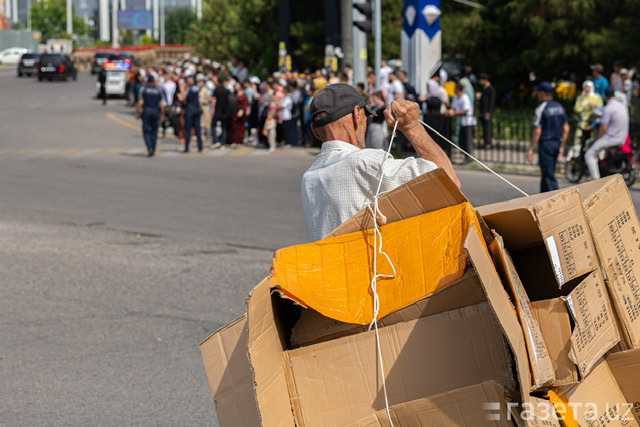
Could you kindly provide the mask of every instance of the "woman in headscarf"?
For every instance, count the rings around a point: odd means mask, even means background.
[[[594,91],[594,83],[588,79],[582,85],[582,92],[577,98],[574,106],[574,110],[580,117],[578,125],[575,132],[574,145],[579,145],[581,144],[583,133],[581,129],[589,125],[589,118],[597,107],[601,107],[603,104],[602,98]]]

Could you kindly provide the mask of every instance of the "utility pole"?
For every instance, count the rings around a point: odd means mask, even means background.
[[[72,0],[67,0],[66,3],[66,32],[71,36],[73,33],[73,7]]]
[[[110,27],[109,29],[109,0],[99,0],[99,20],[100,40],[105,41],[109,40]]]
[[[112,0],[112,20],[111,24],[112,30],[112,47],[117,48],[119,47],[119,35],[117,19],[118,5],[118,0]]]
[[[160,43],[163,47],[165,44],[165,0],[160,0],[161,2],[160,15]]]
[[[381,0],[374,0],[374,10],[373,15],[374,23],[374,39],[375,49],[374,58],[375,62],[374,66],[376,77],[376,84],[379,85],[380,80],[381,54]]]
[[[157,0],[153,0],[153,39],[158,41],[159,37],[159,28],[160,24],[159,19],[159,1]]]

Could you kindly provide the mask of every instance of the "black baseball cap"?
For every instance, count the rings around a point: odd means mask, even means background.
[[[320,127],[335,121],[353,112],[354,108],[358,106],[364,109],[367,116],[377,116],[377,114],[367,105],[362,95],[354,88],[347,84],[332,84],[320,90],[313,98],[310,108],[310,114],[315,128]],[[316,120],[315,115],[322,112],[329,114]]]

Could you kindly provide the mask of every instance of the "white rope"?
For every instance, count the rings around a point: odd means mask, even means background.
[[[378,203],[383,177],[384,179],[384,166],[387,160],[390,156],[390,150],[396,135],[396,130],[398,124],[396,120],[387,151],[382,161],[379,181],[373,201],[373,207],[368,204],[368,208],[372,215],[374,232],[373,257],[373,277],[371,283],[371,288],[373,296],[373,320],[369,326],[369,331],[374,327],[376,338],[376,343],[385,402],[385,406],[391,427],[394,427],[390,412],[386,383],[386,377],[381,348],[379,332],[377,321],[379,316],[380,306],[379,296],[377,290],[377,282],[378,278],[396,278],[396,270],[394,265],[389,256],[383,250],[383,239],[378,224],[378,215],[383,216],[379,209]],[[377,267],[378,253],[384,256],[387,260],[393,271],[393,275],[378,274]]]
[[[521,193],[525,196],[529,196],[528,194],[499,174],[494,171],[489,167],[485,164],[445,137],[437,131],[427,124],[420,120],[419,121],[420,123],[432,131],[454,147],[459,150],[467,156],[482,166],[490,172]]]

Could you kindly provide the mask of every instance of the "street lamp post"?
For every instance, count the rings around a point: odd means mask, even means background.
[[[73,23],[72,19],[73,15],[72,8],[72,0],[67,0],[66,3],[66,31],[69,36],[71,36],[73,32]]]
[[[160,20],[160,42],[161,46],[165,46],[165,0],[159,0],[161,1],[160,14],[161,15]]]

